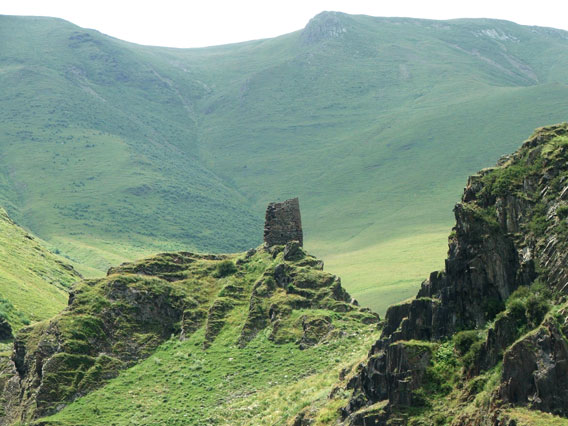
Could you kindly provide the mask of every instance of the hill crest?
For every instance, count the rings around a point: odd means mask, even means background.
[[[151,258],[111,268],[106,278],[82,281],[72,289],[67,309],[52,319],[21,330],[14,344],[12,363],[4,358],[2,378],[5,416],[3,422],[28,421],[56,413],[74,400],[99,388],[118,375],[121,370],[141,363],[166,341],[192,341],[190,352],[206,353],[231,346],[236,355],[245,353],[248,345],[281,345],[282,349],[265,349],[299,354],[316,346],[347,345],[354,332],[370,336],[379,316],[351,303],[351,297],[342,289],[339,277],[321,271],[324,263],[305,253],[296,242],[283,246],[262,247],[238,255],[201,255],[184,252],[159,254]]]

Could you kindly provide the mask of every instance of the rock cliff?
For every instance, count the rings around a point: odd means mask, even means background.
[[[539,128],[513,155],[502,158],[496,167],[483,170],[469,179],[461,201],[454,208],[456,224],[449,238],[449,248],[444,270],[432,273],[422,284],[416,298],[391,307],[387,310],[381,337],[372,347],[367,360],[346,386],[354,391],[343,413],[346,423],[357,425],[408,423],[412,418],[421,419],[428,424],[508,424],[515,421],[515,410],[520,406],[568,417],[568,305],[565,300],[568,290],[568,124]]]
[[[348,31],[344,22],[345,15],[338,12],[322,12],[313,18],[312,18],[301,33],[301,41],[307,45],[311,45],[326,41],[327,40],[336,39],[341,37]]]

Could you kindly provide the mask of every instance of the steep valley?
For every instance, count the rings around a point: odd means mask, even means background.
[[[568,35],[566,31],[488,19],[423,20],[321,12],[298,31],[273,38],[213,47],[182,49],[132,44],[59,19],[0,15],[0,426],[158,425],[415,426],[568,426],[568,87]]]

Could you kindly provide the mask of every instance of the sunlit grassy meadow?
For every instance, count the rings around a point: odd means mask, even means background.
[[[48,251],[47,246],[16,225],[9,219],[4,210],[0,208],[0,315],[10,323],[14,331],[33,322],[48,318],[58,313],[67,305],[68,291],[72,284],[79,279],[78,275],[68,268],[59,257]]]
[[[427,233],[416,232],[414,235],[391,239],[363,249],[346,253],[324,255],[327,270],[340,276],[352,295],[356,298],[361,305],[369,307],[383,315],[389,305],[399,302],[415,295],[422,281],[427,278],[430,272],[444,268],[444,261],[447,250],[447,238],[449,234],[449,229],[440,228]],[[325,247],[319,250],[325,253]],[[317,245],[313,247],[317,250]]]

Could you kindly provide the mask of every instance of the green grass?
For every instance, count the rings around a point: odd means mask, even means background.
[[[212,347],[204,352],[201,347],[203,332],[197,333],[185,342],[172,340],[164,344],[147,360],[123,373],[103,388],[77,401],[46,421],[61,425],[84,424],[156,424],[162,422],[170,424],[234,424],[267,425],[284,424],[305,406],[319,399],[325,400],[341,369],[365,355],[368,345],[378,336],[366,333],[345,338],[338,342],[324,345],[302,351],[294,344],[275,345],[267,339],[268,333],[259,334],[244,350],[234,345],[234,333],[228,331],[220,335]]]
[[[96,275],[113,264],[154,252],[187,249],[230,253],[256,246],[261,242],[263,210],[268,202],[298,195],[301,201],[306,246],[325,260],[343,278],[345,286],[369,306],[381,312],[390,301],[410,294],[446,250],[444,231],[452,225],[451,207],[457,200],[467,176],[518,146],[523,137],[538,125],[566,120],[568,45],[564,32],[521,26],[509,22],[486,20],[433,21],[336,15],[344,36],[309,42],[300,31],[272,39],[201,49],[169,49],[129,44],[56,19],[0,16],[3,55],[0,59],[0,201],[15,219],[83,266],[83,272]],[[413,268],[392,268],[404,254],[417,259]],[[493,39],[487,29],[507,35],[508,40]],[[354,271],[347,260],[356,258],[361,270]],[[309,26],[320,26],[323,17],[317,17]],[[383,265],[375,276],[377,258]]]
[[[0,209],[0,256],[2,260],[0,264],[0,314],[6,317],[15,331],[27,324],[48,318],[58,313],[67,305],[68,291],[72,283],[78,280],[79,276],[64,263],[62,259],[48,251],[47,246],[42,242],[12,222],[4,210]]]
[[[315,244],[315,251],[323,253],[326,270],[339,275],[351,294],[355,297],[362,306],[367,306],[383,316],[388,306],[416,295],[422,281],[434,270],[440,270],[444,268],[443,260],[447,252],[447,237],[449,233],[445,227],[422,233],[418,231],[413,235],[396,237],[362,249],[338,254],[333,254],[333,247],[320,248]]]
[[[517,425],[522,426],[564,426],[568,425],[568,420],[558,416],[536,410],[531,410],[527,408],[518,407],[505,410],[505,413],[510,416],[510,418],[515,420]]]
[[[340,309],[341,297],[336,294],[333,276],[308,266],[317,262],[313,257],[305,256],[295,262],[284,262],[282,252],[274,258],[266,251],[260,250],[249,259],[241,255],[211,260],[184,254],[164,254],[113,269],[109,278],[85,281],[76,287],[74,301],[70,308],[49,322],[40,323],[20,337],[31,357],[37,348],[49,346],[50,336],[45,330],[57,329],[60,336],[58,353],[49,360],[50,370],[42,378],[42,389],[51,396],[37,410],[50,409],[73,397],[78,390],[83,394],[94,388],[98,389],[72,402],[59,413],[41,420],[42,424],[83,425],[107,423],[112,424],[218,424],[283,425],[308,405],[324,406],[341,370],[351,368],[365,357],[369,346],[380,336],[375,317],[357,309]],[[194,309],[203,310],[207,317],[180,339],[179,330],[164,340],[164,328],[185,326],[157,316],[153,312],[166,306],[183,307],[183,324]],[[254,296],[258,298],[255,306],[261,310],[269,308],[278,312],[276,321],[266,321],[250,341],[242,342],[243,331],[249,327]],[[318,341],[304,348],[299,343],[305,333],[304,324],[311,320],[327,320],[332,327]],[[276,265],[283,265],[294,282],[273,287]],[[305,298],[297,294],[298,288],[312,295]],[[131,368],[117,372],[124,367],[123,357]],[[215,333],[211,332],[213,323],[219,325]],[[338,417],[328,409],[325,416]],[[163,342],[157,349],[155,343]]]

